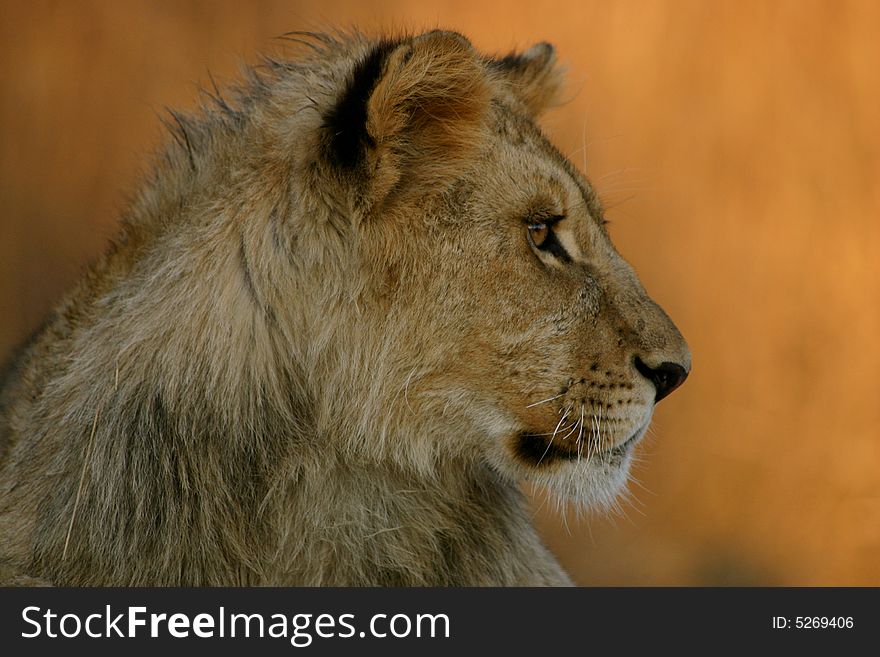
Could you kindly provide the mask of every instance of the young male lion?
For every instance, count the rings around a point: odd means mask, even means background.
[[[607,505],[625,482],[633,448],[648,427],[655,403],[684,381],[691,363],[686,343],[611,245],[596,194],[579,172],[547,141],[533,121],[553,101],[561,81],[552,47],[542,44],[499,60],[481,56],[457,33],[434,31],[419,36],[376,41],[360,36],[305,36],[314,52],[296,62],[267,61],[229,103],[218,95],[198,119],[175,118],[175,139],[125,217],[120,236],[13,361],[3,379],[0,418],[0,554],[5,582],[71,585],[553,585],[571,582],[536,535],[516,482],[532,480],[586,505]]]

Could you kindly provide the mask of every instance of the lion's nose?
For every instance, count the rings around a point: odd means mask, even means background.
[[[659,366],[652,368],[646,364],[637,356],[634,362],[637,371],[653,383],[656,390],[655,403],[666,397],[683,383],[687,377],[689,372],[682,366],[676,363],[670,362],[663,362]]]

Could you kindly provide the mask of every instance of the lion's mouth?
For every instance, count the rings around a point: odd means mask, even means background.
[[[528,432],[519,433],[516,445],[516,452],[519,457],[537,466],[551,463],[558,460],[599,460],[605,462],[621,461],[645,434],[646,426],[641,427],[623,442],[598,450],[590,449],[589,444],[568,441],[554,440],[552,436]]]
[[[632,436],[622,443],[620,444],[599,452],[600,455],[605,454],[613,456],[623,456],[637,443],[643,434],[644,428],[639,428]]]

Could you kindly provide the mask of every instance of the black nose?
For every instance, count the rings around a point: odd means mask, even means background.
[[[654,384],[656,391],[655,403],[666,397],[683,383],[688,375],[688,371],[679,364],[670,362],[665,362],[654,368],[649,367],[637,356],[634,362],[637,371]]]

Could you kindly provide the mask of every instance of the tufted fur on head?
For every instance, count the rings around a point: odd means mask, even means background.
[[[589,505],[609,501],[624,480],[632,446],[644,432],[656,399],[654,369],[670,361],[689,367],[686,344],[610,244],[598,200],[583,177],[548,143],[533,121],[557,96],[559,77],[551,47],[544,45],[498,60],[480,56],[462,35],[438,31],[376,40],[360,35],[291,35],[311,48],[291,62],[266,58],[242,87],[225,96],[215,89],[199,117],[171,114],[172,141],[123,219],[120,235],[10,363],[0,389],[0,573],[8,582],[101,585],[349,584],[368,585],[564,584],[570,581],[536,535],[517,484],[529,478]]]

